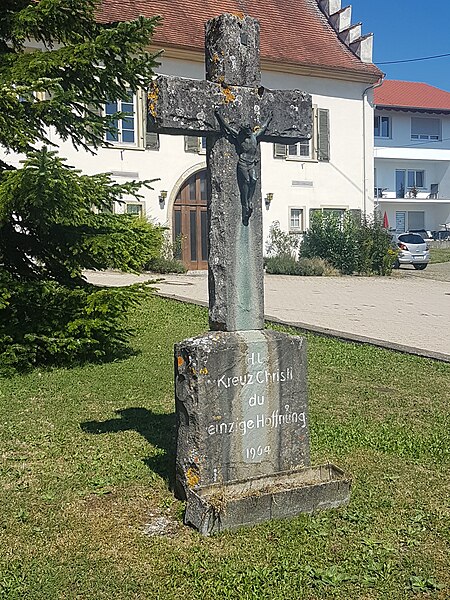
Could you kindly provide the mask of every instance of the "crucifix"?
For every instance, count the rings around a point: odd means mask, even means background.
[[[261,86],[259,39],[259,21],[248,16],[225,14],[206,22],[206,80],[193,80],[176,77],[159,76],[153,81],[148,98],[150,128],[157,133],[207,137],[207,160],[209,243],[208,278],[209,288],[209,314],[211,330],[226,331],[260,330],[264,328],[263,250],[260,149],[260,141],[290,144],[311,138],[312,124],[311,96],[298,90],[270,90]]]
[[[261,87],[259,53],[259,22],[249,17],[225,14],[206,23],[206,81],[159,76],[155,79],[149,93],[149,110],[154,132],[207,137],[207,150],[209,241],[209,314],[211,332],[179,342],[174,348],[175,402],[177,421],[177,437],[175,493],[187,503],[184,520],[206,535],[221,530],[348,503],[350,484],[342,471],[332,465],[310,466],[306,363],[306,342],[304,338],[264,329],[263,274],[263,244],[260,151],[261,142],[293,143],[311,137],[312,121],[311,96],[297,90],[271,90]]]

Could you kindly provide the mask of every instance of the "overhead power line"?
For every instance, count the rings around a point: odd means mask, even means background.
[[[409,59],[393,61],[389,61],[379,62],[375,64],[382,65],[397,64],[401,63],[405,63],[416,62],[435,59],[445,57],[449,57],[450,53],[446,53],[446,54],[435,55],[431,56]]]

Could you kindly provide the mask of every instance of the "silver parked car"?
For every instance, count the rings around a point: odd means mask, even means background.
[[[426,268],[430,260],[429,248],[423,237],[416,233],[409,233],[405,233],[394,235],[394,241],[399,251],[397,258],[394,264],[394,268],[398,268],[403,264],[412,264],[415,269],[422,270]]]

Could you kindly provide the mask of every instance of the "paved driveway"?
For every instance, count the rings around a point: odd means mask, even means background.
[[[298,277],[266,275],[265,283],[266,318],[297,326],[307,330],[334,335],[356,341],[368,341],[375,344],[450,361],[450,262],[443,267],[439,265],[431,265],[423,272],[402,268],[391,277]],[[159,291],[162,295],[207,305],[207,272],[196,272],[188,275],[166,275],[158,285]],[[149,279],[150,275],[139,277],[117,273],[90,273],[89,280],[102,285],[124,285],[140,280]]]

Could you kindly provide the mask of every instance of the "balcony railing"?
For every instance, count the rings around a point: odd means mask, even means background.
[[[377,199],[406,199],[404,200],[413,199],[444,199],[443,195],[439,193],[439,188],[438,184],[431,184],[430,189],[428,190],[410,188],[405,191],[401,190],[391,190],[387,188],[374,187],[374,198]]]

